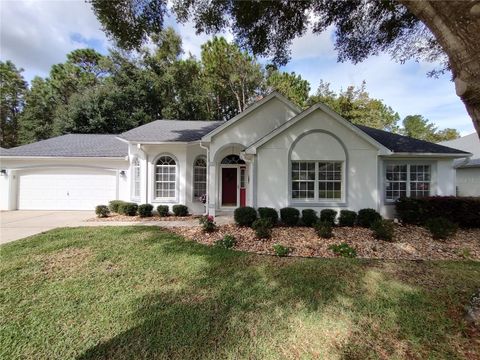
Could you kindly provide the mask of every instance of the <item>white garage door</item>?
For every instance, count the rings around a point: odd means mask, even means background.
[[[28,170],[30,171],[19,172],[18,195],[18,208],[25,210],[93,210],[96,205],[103,204],[107,204],[111,200],[116,198],[116,172],[93,169],[66,168],[62,169]]]

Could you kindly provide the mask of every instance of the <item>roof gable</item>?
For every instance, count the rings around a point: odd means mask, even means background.
[[[251,154],[255,154],[257,148],[258,148],[276,136],[317,110],[322,111],[344,126],[348,128],[380,151],[384,154],[392,153],[386,147],[361,131],[350,122],[342,117],[327,106],[321,103],[317,103],[291,119],[284,124],[250,145],[246,148],[245,152]]]
[[[221,132],[257,109],[261,107],[268,102],[273,99],[277,99],[284,104],[289,108],[296,114],[300,113],[302,111],[301,108],[276,91],[274,91],[260,100],[252,104],[248,107],[242,112],[231,119],[223,123],[223,124],[204,136],[202,137],[202,141],[211,141],[212,137]]]

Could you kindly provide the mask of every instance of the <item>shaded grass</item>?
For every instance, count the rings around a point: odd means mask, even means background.
[[[189,359],[200,358],[325,358],[329,359],[378,358],[479,358],[480,354],[477,334],[466,328],[461,318],[464,304],[476,287],[480,286],[480,262],[393,262],[346,259],[301,259],[268,257],[203,246],[154,227],[122,227],[59,229],[0,247],[0,358],[98,359],[165,358]]]

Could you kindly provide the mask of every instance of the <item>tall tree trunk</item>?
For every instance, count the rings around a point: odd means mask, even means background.
[[[397,0],[405,6],[428,27],[444,50],[448,57],[454,80],[456,92],[465,105],[468,113],[471,117],[477,133],[480,138],[480,3],[476,1],[441,1]]]

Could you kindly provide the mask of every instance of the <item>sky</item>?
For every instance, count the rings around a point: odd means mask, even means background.
[[[292,46],[291,61],[281,70],[298,73],[311,84],[311,92],[314,93],[321,79],[331,84],[331,88],[338,91],[352,85],[359,86],[364,79],[367,85],[367,90],[372,97],[381,99],[399,113],[402,119],[405,115],[421,114],[437,125],[439,129],[454,127],[463,135],[474,132],[472,123],[461,100],[455,95],[454,84],[450,80],[450,74],[446,74],[437,79],[427,77],[427,72],[433,68],[432,64],[411,61],[404,64],[396,63],[385,54],[371,57],[359,64],[355,65],[349,62],[339,63],[333,46],[334,30],[330,30],[320,35],[315,35],[309,32],[304,36],[295,40]],[[99,23],[89,5],[82,0],[0,0],[0,57],[2,61],[11,60],[19,67],[24,69],[23,75],[28,82],[36,75],[47,77],[51,65],[65,61],[67,53],[77,48],[92,47],[105,55],[112,44],[103,32]],[[190,53],[199,57],[201,44],[210,39],[206,34],[196,35],[193,26],[189,24],[179,25],[171,18],[167,21],[182,37],[185,56]],[[227,40],[232,40],[232,35],[226,34]],[[269,59],[260,59],[265,63]]]

